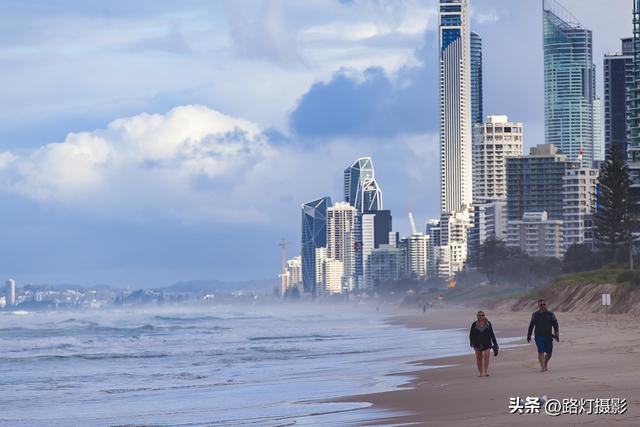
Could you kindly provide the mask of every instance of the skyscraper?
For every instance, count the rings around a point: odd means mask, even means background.
[[[378,248],[382,245],[389,244],[389,239],[392,228],[392,219],[390,210],[379,210],[375,211],[366,211],[356,217],[356,260],[355,275],[364,279],[364,283],[359,282],[358,286],[363,286],[368,289],[372,284],[368,278],[367,267],[368,263],[367,259],[374,249]]]
[[[627,116],[627,136],[629,165],[632,179],[631,196],[636,213],[640,213],[640,0],[634,0],[633,17],[633,49],[634,55],[633,78],[633,83],[631,89],[628,93]]]
[[[471,87],[471,110],[472,124],[482,123],[484,118],[483,111],[483,96],[482,73],[482,39],[476,32],[470,32],[470,39]]]
[[[634,66],[633,57],[633,38],[624,38],[622,42],[621,52],[605,53],[603,70],[604,74],[604,123],[605,145],[605,158],[609,159],[611,149],[615,149],[626,161],[627,155],[627,91],[632,92],[634,82],[633,73]]]
[[[470,209],[472,201],[472,167],[471,70],[470,35],[467,0],[440,0],[439,6],[440,112],[440,149],[441,213],[459,212]]]
[[[636,149],[640,151],[640,0],[634,0],[633,17],[633,41],[634,63],[634,83],[631,87],[629,95],[628,114],[628,143]]]
[[[598,169],[590,168],[582,168],[578,169],[568,169],[564,177],[563,204],[564,208],[563,225],[563,239],[564,251],[574,244],[586,244],[591,246],[593,242],[593,233],[592,228],[594,211],[596,204],[597,181],[599,172]]]
[[[523,216],[526,212],[541,212],[546,211],[549,219],[562,220],[564,216],[563,194],[564,190],[564,177],[568,169],[579,169],[579,163],[568,161],[566,156],[558,152],[557,147],[547,144],[531,147],[529,155],[516,158],[507,158],[507,216],[509,223],[522,220]]]
[[[345,282],[348,282],[352,280],[355,273],[356,261],[355,243],[356,231],[355,224],[357,213],[356,208],[345,202],[339,202],[327,209],[327,257],[330,259],[336,259],[342,262]],[[352,283],[346,283],[347,290],[351,290]]]
[[[473,152],[473,195],[474,203],[506,199],[506,157],[523,156],[523,123],[509,122],[507,116],[487,116],[487,123],[475,125]]]
[[[362,157],[357,160],[350,166],[345,169],[344,174],[344,201],[355,207],[360,212],[367,210],[376,210],[383,209],[381,189],[375,180],[375,173],[371,157]]]
[[[592,161],[600,158],[598,135],[594,128],[594,121],[598,121],[599,109],[594,109],[595,91],[595,67],[592,54],[592,32],[584,27],[566,10],[554,0],[543,0],[543,40],[544,62],[545,116],[545,142],[556,146],[571,160],[582,159],[583,165],[590,166]]]
[[[305,292],[314,295],[316,294],[316,248],[326,247],[327,237],[326,218],[327,212],[327,208],[331,207],[331,199],[328,197],[325,197],[306,203],[302,205],[302,229],[301,254],[303,287]]]
[[[382,190],[375,179],[368,179],[363,182],[362,188],[362,212],[367,211],[373,211],[382,210],[383,208]]]
[[[16,282],[13,278],[9,278],[6,282],[5,291],[5,297],[6,305],[7,307],[12,306],[14,306],[16,302]]]

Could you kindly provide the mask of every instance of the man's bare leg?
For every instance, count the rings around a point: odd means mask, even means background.
[[[549,353],[545,353],[544,364],[544,371],[547,371],[548,369],[548,363],[550,359],[553,356]]]
[[[546,369],[546,363],[545,361],[546,357],[545,353],[538,353],[538,358],[541,368],[541,372],[544,372]]]

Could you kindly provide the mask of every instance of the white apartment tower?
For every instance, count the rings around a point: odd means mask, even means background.
[[[6,281],[5,288],[5,297],[6,305],[7,307],[16,305],[16,283],[15,279],[11,278],[10,278]]]
[[[552,257],[561,258],[563,254],[563,220],[557,220],[549,219],[546,211],[540,212],[525,212],[521,220],[515,221],[510,221],[507,242],[507,246],[514,247],[518,247],[530,256],[545,257]]]
[[[287,288],[298,286],[302,284],[302,263],[301,256],[297,256],[287,261],[286,270],[286,282]]]
[[[417,279],[425,279],[427,275],[428,252],[429,236],[422,233],[414,233],[407,238],[407,257],[406,261],[407,275],[412,278]]]
[[[355,272],[355,253],[354,249],[355,237],[355,221],[358,210],[353,206],[346,202],[338,202],[331,207],[327,208],[327,258],[339,260],[343,263],[344,273],[344,280],[350,280]]]
[[[563,244],[565,252],[572,244],[586,244],[591,246],[593,242],[592,228],[593,216],[596,203],[595,196],[599,170],[591,168],[581,168],[579,169],[568,169],[563,178]]]
[[[344,263],[339,260],[330,258],[324,260],[322,264],[322,271],[323,281],[321,289],[323,295],[341,294],[343,291]]]
[[[440,0],[439,6],[440,94],[440,166],[441,188],[441,213],[469,211],[472,203],[472,128],[471,111],[471,82],[470,25],[467,0]]]
[[[506,157],[518,157],[523,155],[523,124],[518,122],[509,122],[507,116],[501,115],[489,115],[485,124],[475,124],[475,139],[473,147],[473,197],[474,203],[481,203],[496,200],[505,200],[507,196],[506,185]]]

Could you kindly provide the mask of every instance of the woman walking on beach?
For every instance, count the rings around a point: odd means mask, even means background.
[[[477,365],[479,373],[479,377],[489,376],[488,371],[490,356],[490,351],[493,349],[496,356],[498,351],[498,344],[490,322],[485,316],[484,311],[479,311],[477,314],[477,320],[472,323],[469,336],[470,341],[470,345],[474,348],[476,357]]]

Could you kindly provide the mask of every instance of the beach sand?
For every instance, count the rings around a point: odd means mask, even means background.
[[[491,356],[490,377],[479,378],[473,354],[466,356],[420,361],[418,354],[414,376],[408,385],[412,388],[376,394],[353,396],[340,400],[345,401],[371,402],[374,409],[391,409],[407,415],[384,418],[367,425],[481,426],[577,425],[592,426],[640,426],[640,319],[623,316],[609,316],[609,324],[605,325],[604,315],[565,313],[556,312],[560,326],[561,343],[554,343],[554,353],[547,372],[540,372],[534,343],[527,344],[525,338],[531,312],[492,311],[487,309],[486,314],[492,323],[498,339],[509,337],[521,337],[516,348],[503,349],[497,358]],[[543,408],[540,414],[509,414],[510,397],[544,396],[560,400],[565,399],[626,398],[628,407],[624,415],[581,415],[565,414],[555,417],[545,414]],[[475,317],[476,310],[471,308],[443,308],[413,313],[407,312],[398,314],[393,321],[413,327],[436,329],[458,327],[467,329]],[[426,367],[443,365],[453,366],[435,369]]]

